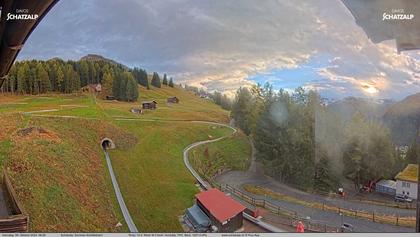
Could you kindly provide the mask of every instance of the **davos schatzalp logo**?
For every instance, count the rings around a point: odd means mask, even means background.
[[[405,20],[410,20],[414,19],[414,14],[411,14],[405,13],[404,9],[392,9],[391,12],[384,12],[382,16],[382,20],[384,21],[388,21]]]
[[[16,9],[16,12],[14,13],[8,13],[7,16],[6,21],[13,20],[35,20],[38,18],[38,14],[30,14],[28,9]]]

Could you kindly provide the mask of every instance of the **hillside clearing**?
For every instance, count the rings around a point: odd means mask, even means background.
[[[212,181],[216,175],[231,170],[245,170],[249,168],[251,157],[251,146],[247,137],[243,132],[238,131],[238,132],[231,136],[216,142],[207,144],[194,148],[190,153],[190,161],[195,170],[202,176],[206,178],[207,180]]]
[[[183,231],[177,219],[186,209],[192,205],[194,196],[198,191],[194,179],[185,167],[182,158],[182,151],[187,145],[196,141],[209,139],[209,137],[219,137],[229,134],[231,130],[224,127],[182,122],[151,122],[129,121],[118,121],[117,124],[122,128],[130,131],[138,137],[139,143],[131,149],[126,150],[116,149],[109,152],[121,190],[126,201],[127,206],[136,224],[144,232],[176,232]]]

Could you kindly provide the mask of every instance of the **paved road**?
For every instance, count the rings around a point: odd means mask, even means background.
[[[246,184],[253,184],[269,188],[274,191],[296,197],[297,198],[309,201],[323,202],[327,204],[344,207],[349,209],[374,211],[379,213],[390,214],[399,214],[402,216],[413,216],[413,210],[402,209],[356,202],[325,197],[307,193],[290,187],[277,181],[270,177],[264,175],[261,164],[256,161],[256,152],[253,145],[251,164],[248,171],[231,171],[216,177],[216,182],[233,186],[250,195],[259,198],[264,198],[276,204],[289,210],[297,212],[299,216],[309,216],[315,222],[332,226],[341,226],[341,221],[353,224],[356,232],[413,232],[414,228],[401,227],[385,224],[378,223],[366,220],[344,216],[342,220],[340,215],[336,213],[315,209],[285,201],[274,200],[268,197],[254,195],[247,192],[242,188]]]
[[[137,233],[139,232],[131,217],[129,212],[127,208],[120,190],[118,183],[114,174],[111,162],[107,151],[104,151],[106,159],[107,164],[111,178],[114,189],[120,208],[126,222],[131,233]]]
[[[265,184],[261,183],[255,182],[255,178],[245,172],[236,171],[232,171],[216,178],[217,183],[228,184],[235,187],[248,194],[256,198],[265,199],[273,203],[289,210],[297,212],[299,216],[310,217],[312,221],[322,224],[326,224],[330,226],[341,226],[341,216],[336,213],[315,209],[289,202],[277,200],[267,197],[247,193],[242,187],[242,185],[250,183],[260,185]],[[355,231],[358,232],[414,232],[413,228],[400,227],[392,225],[378,223],[362,219],[343,216],[343,222],[349,223],[355,226]],[[269,183],[265,183],[266,186]]]

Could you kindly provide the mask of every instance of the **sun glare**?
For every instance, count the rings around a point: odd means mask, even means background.
[[[372,86],[367,86],[369,87],[364,87],[364,91],[370,94],[374,94],[378,92],[379,92],[379,90]]]

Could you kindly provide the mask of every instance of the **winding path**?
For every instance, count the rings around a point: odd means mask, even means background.
[[[243,190],[243,185],[249,183],[269,187],[276,191],[288,193],[293,196],[297,196],[305,200],[320,201],[333,204],[340,206],[358,210],[359,209],[373,211],[386,214],[393,214],[397,213],[401,216],[412,216],[413,210],[396,209],[387,207],[363,204],[340,200],[328,199],[323,198],[319,200],[320,197],[300,192],[273,180],[261,174],[261,167],[255,160],[255,149],[253,146],[253,156],[251,165],[248,171],[231,171],[216,178],[219,183],[228,184]],[[188,152],[195,147],[208,143],[219,141],[237,132],[235,128],[228,125],[215,122],[203,121],[153,119],[123,118],[114,118],[114,120],[138,120],[147,122],[152,121],[171,122],[169,121],[213,124],[219,126],[223,126],[232,129],[233,133],[219,138],[196,142],[186,147],[183,152],[183,159],[186,167],[200,184],[204,188],[208,188],[211,186],[204,180],[200,176],[192,167],[188,159]],[[273,202],[302,214],[313,217],[318,220],[340,225],[340,218],[336,214],[301,206],[288,202],[276,200],[269,200]],[[413,232],[412,228],[408,228],[395,226],[346,217],[346,221],[353,222],[357,227],[357,231],[366,232],[376,232],[380,231],[395,232]],[[114,174],[109,156],[105,150],[106,160],[116,195],[122,212],[126,222],[131,232],[138,232],[138,231],[127,209]],[[33,111],[25,114],[37,117],[83,118],[84,117],[73,116],[45,115],[36,113],[46,111]],[[248,220],[252,217],[244,215]],[[97,119],[95,118],[84,118],[87,119]],[[255,223],[256,219],[251,221]]]
[[[201,177],[193,168],[190,163],[189,160],[188,154],[190,150],[198,146],[205,144],[219,141],[223,139],[236,133],[237,129],[229,125],[214,122],[200,121],[190,121],[192,122],[199,123],[212,124],[229,128],[233,130],[232,134],[220,137],[220,138],[202,141],[196,142],[186,147],[183,152],[183,157],[184,163],[187,168],[191,173],[204,189],[206,189],[211,188],[210,184],[209,184],[203,179]],[[246,214],[248,213],[243,213],[244,218],[265,229],[269,231],[277,233],[280,232],[287,232],[287,231],[274,226],[263,221],[257,218],[251,217],[253,216]]]
[[[229,135],[223,136],[216,139],[202,141],[196,142],[187,146],[184,150],[183,153],[183,157],[184,163],[187,168],[199,183],[203,188],[207,189],[211,187],[205,180],[201,178],[201,177],[193,168],[189,161],[189,157],[188,155],[190,150],[196,147],[201,145],[218,141],[236,133],[237,131],[235,128],[228,125],[213,122],[199,121],[191,121],[197,123],[213,124],[215,125],[227,127],[233,130],[233,133]]]
[[[188,120],[177,120],[155,119],[149,119],[127,118],[114,118],[114,120],[127,121],[134,121],[157,122],[187,122],[194,123],[211,124],[215,125],[229,128],[233,131],[231,134],[214,139],[196,142],[187,146],[183,152],[183,157],[184,163],[186,167],[200,184],[203,188],[207,189],[211,187],[193,168],[190,163],[188,157],[188,152],[195,147],[204,144],[219,141],[223,139],[236,133],[237,129],[229,125],[215,122],[208,121]],[[127,208],[122,195],[117,181],[114,173],[108,152],[104,150],[106,160],[108,168],[111,178],[115,193],[122,213],[130,231],[130,232],[135,233],[139,232]],[[243,213],[244,218],[253,223],[269,231],[274,232],[287,232],[287,231],[274,226],[263,221],[259,219],[253,217],[245,213]],[[31,116],[42,117],[67,118],[82,119],[83,117],[76,116],[44,115],[35,115],[30,113]],[[95,118],[87,118],[90,119],[97,119]]]
[[[113,169],[108,152],[104,150],[106,160],[109,172],[117,199],[118,202],[122,213],[126,223],[131,233],[137,233],[139,232],[131,217],[129,212],[127,208],[120,190],[118,183],[114,174]]]

